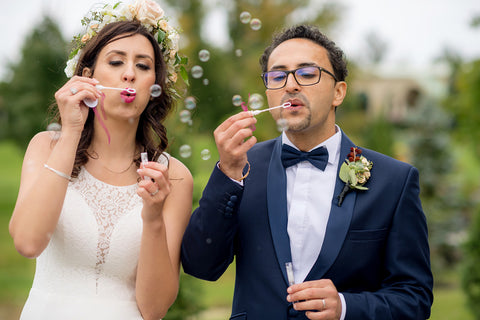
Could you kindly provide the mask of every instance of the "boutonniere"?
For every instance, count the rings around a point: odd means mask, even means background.
[[[354,189],[361,190],[368,190],[368,188],[363,186],[367,182],[371,175],[370,171],[374,163],[370,161],[360,154],[363,152],[358,148],[354,147],[351,147],[351,151],[342,165],[339,172],[339,178],[346,184],[338,197],[338,204],[339,208],[342,205],[344,198],[348,192]]]

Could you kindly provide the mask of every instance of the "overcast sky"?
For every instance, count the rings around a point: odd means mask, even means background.
[[[342,15],[342,22],[331,36],[344,50],[349,58],[356,59],[361,58],[365,48],[365,36],[372,31],[387,43],[387,53],[383,65],[396,70],[408,69],[421,70],[431,65],[433,60],[443,52],[445,47],[453,48],[466,59],[480,58],[480,28],[472,29],[469,24],[474,15],[480,15],[480,0],[474,0],[353,0],[338,0],[346,5],[345,11]],[[5,67],[8,62],[16,62],[25,36],[30,33],[32,28],[41,21],[44,14],[48,13],[57,20],[66,38],[70,39],[74,34],[78,33],[81,19],[92,5],[98,3],[114,3],[118,1],[84,0],[24,0],[20,1],[2,1],[2,16],[0,20],[2,39],[0,50],[0,78],[5,77]],[[216,43],[222,43],[222,14],[214,11],[211,21],[215,21],[219,24],[213,23],[210,30],[216,30],[208,33],[217,39]]]

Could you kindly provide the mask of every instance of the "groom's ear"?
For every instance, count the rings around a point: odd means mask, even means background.
[[[340,81],[335,84],[334,100],[333,98],[332,105],[335,107],[341,105],[346,95],[347,89],[347,83],[344,81]]]

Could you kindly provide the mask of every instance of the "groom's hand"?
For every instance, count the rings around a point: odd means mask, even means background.
[[[341,301],[337,290],[332,281],[328,279],[320,279],[322,280],[309,281],[298,284],[294,284],[287,289],[288,294],[287,301],[292,302],[295,310],[306,311],[306,315],[308,319],[317,320],[336,320],[340,319],[342,308]]]
[[[222,172],[232,179],[237,180],[241,179],[243,175],[242,171],[247,162],[247,152],[257,141],[255,137],[253,136],[252,125],[256,123],[256,119],[252,116],[250,112],[242,112],[230,117],[217,127],[214,133],[215,140],[219,154],[220,159],[219,166]]]

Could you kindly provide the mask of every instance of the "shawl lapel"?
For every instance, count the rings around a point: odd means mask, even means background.
[[[277,258],[278,263],[283,275],[285,281],[288,285],[285,263],[292,262],[289,237],[287,231],[287,208],[286,185],[286,175],[285,170],[281,162],[281,149],[282,145],[281,136],[276,139],[268,169],[267,180],[267,199],[268,215],[271,233]]]
[[[339,177],[338,172],[344,160],[350,151],[351,147],[355,146],[351,140],[342,132],[342,138],[339,162],[336,179],[333,199],[325,236],[321,251],[317,260],[307,276],[305,281],[318,279],[322,278],[333,264],[341,249],[349,228],[353,213],[356,197],[356,192],[350,192],[346,195],[343,203],[341,207],[338,206],[338,197],[345,184]]]

